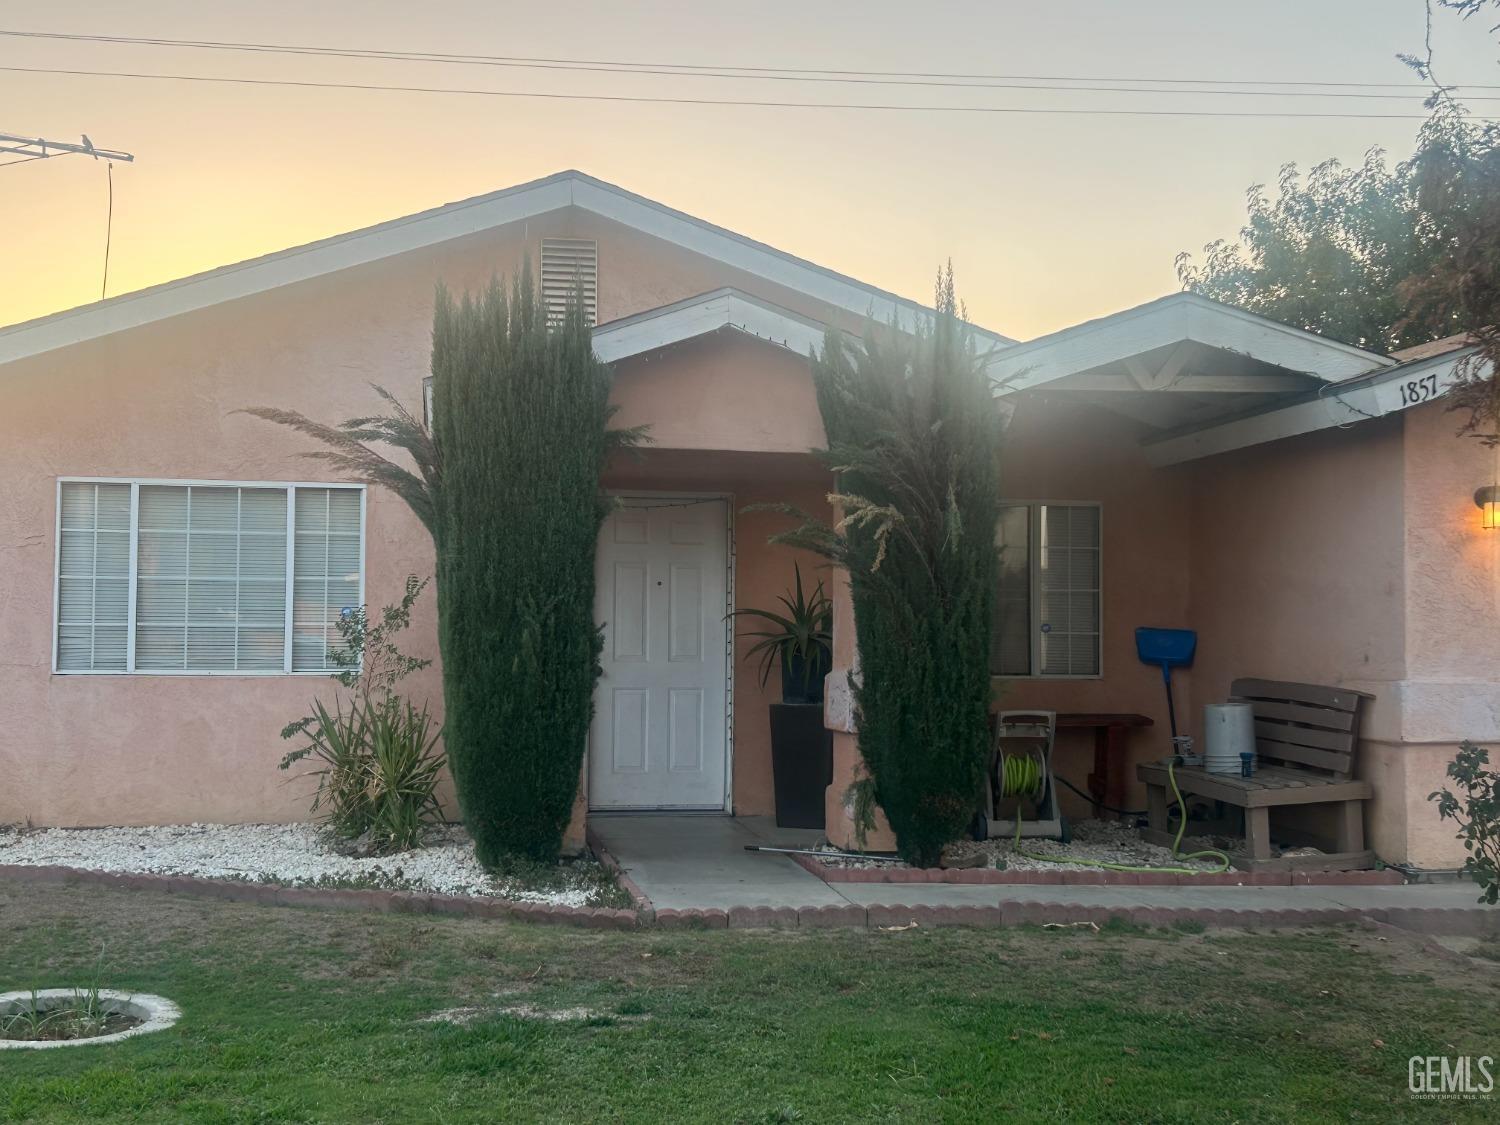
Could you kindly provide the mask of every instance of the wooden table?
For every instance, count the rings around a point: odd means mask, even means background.
[[[1153,720],[1149,716],[1133,713],[1061,713],[1057,714],[1057,729],[1092,729],[1094,733],[1094,766],[1087,778],[1087,788],[1093,800],[1093,815],[1098,818],[1106,805],[1116,809],[1123,808],[1126,778],[1124,755],[1126,738],[1131,729],[1153,726]]]
[[[1118,809],[1123,807],[1126,778],[1124,755],[1127,734],[1132,729],[1153,726],[1151,717],[1135,713],[1080,713],[1058,712],[1056,716],[1057,729],[1092,729],[1094,733],[1094,766],[1087,778],[1087,788],[1092,799],[1094,817],[1100,816],[1105,805]],[[1025,710],[1018,707],[1006,706],[1005,710]]]

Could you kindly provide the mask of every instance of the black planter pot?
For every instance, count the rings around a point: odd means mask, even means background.
[[[832,780],[832,733],[824,727],[822,703],[795,703],[770,704],[770,714],[776,820],[779,827],[821,829],[825,827],[825,790]]]
[[[781,663],[782,685],[782,698],[784,703],[795,704],[822,703],[824,695],[824,679],[831,670],[831,652],[827,648],[819,646],[812,661],[799,657],[789,657],[784,654]]]

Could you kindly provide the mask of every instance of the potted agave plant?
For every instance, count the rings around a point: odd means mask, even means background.
[[[820,580],[809,596],[805,594],[799,567],[794,563],[795,585],[778,599],[784,608],[775,610],[748,608],[734,611],[734,615],[758,618],[769,624],[768,628],[743,635],[759,638],[746,654],[747,659],[759,657],[761,661],[761,686],[766,686],[773,668],[780,666],[783,702],[797,704],[822,703],[823,681],[831,667],[832,604]]]
[[[832,604],[820,580],[809,594],[804,589],[799,567],[794,564],[794,587],[779,597],[780,607],[773,609],[740,609],[733,614],[763,621],[768,628],[744,634],[758,639],[745,656],[760,659],[760,678],[763,688],[779,664],[783,702],[770,704],[773,771],[777,822],[782,827],[824,828],[824,792],[832,777],[832,740],[822,721],[823,682],[831,667]]]

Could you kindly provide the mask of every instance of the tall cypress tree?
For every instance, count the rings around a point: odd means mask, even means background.
[[[445,744],[461,809],[481,862],[491,868],[509,854],[545,861],[555,860],[570,816],[588,736],[602,635],[593,617],[595,540],[612,503],[599,489],[608,454],[644,440],[641,430],[610,430],[610,370],[593,355],[591,331],[579,298],[559,323],[552,325],[526,265],[508,293],[497,280],[481,295],[455,301],[439,289],[433,331],[433,401],[431,430],[378,387],[393,413],[326,425],[291,411],[259,407],[246,412],[306,433],[329,447],[306,454],[402,496],[432,534],[436,548],[439,639],[444,674]],[[372,450],[370,443],[392,446],[412,458],[416,473]]]
[[[544,860],[555,858],[568,822],[588,736],[601,639],[594,620],[594,564],[597,534],[609,507],[598,486],[607,458],[622,436],[608,429],[610,373],[593,355],[591,333],[580,302],[573,302],[563,322],[551,327],[528,268],[507,293],[497,281],[481,296],[456,302],[440,291],[433,330],[433,435],[443,455],[443,480],[436,506],[440,646],[444,670],[445,741],[464,817],[481,862],[491,867],[507,852]]]
[[[903,858],[920,866],[935,865],[945,844],[960,837],[980,803],[988,746],[989,650],[996,571],[994,540],[998,510],[998,458],[1003,423],[992,390],[961,317],[950,270],[938,283],[935,320],[912,333],[872,325],[860,347],[831,332],[814,364],[814,381],[829,444],[823,458],[837,473],[842,520],[832,528],[810,521],[778,539],[818,551],[849,570],[861,673],[855,688],[860,751]]]

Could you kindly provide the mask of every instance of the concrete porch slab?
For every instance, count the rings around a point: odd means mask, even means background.
[[[849,899],[783,855],[746,852],[744,846],[752,844],[786,847],[807,847],[823,835],[819,830],[778,829],[771,818],[704,815],[592,814],[589,818],[589,829],[657,909],[725,909],[732,907],[786,907],[847,906]]]

